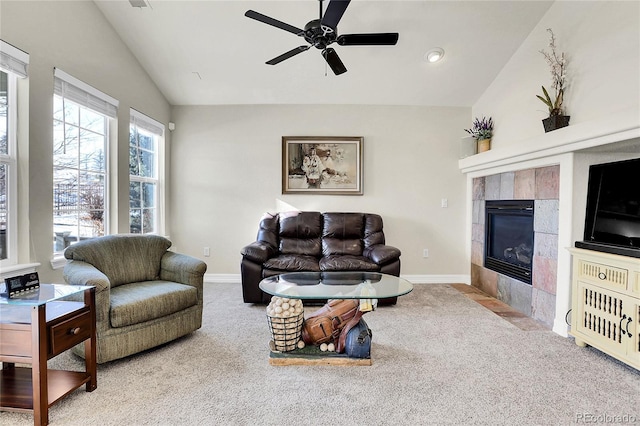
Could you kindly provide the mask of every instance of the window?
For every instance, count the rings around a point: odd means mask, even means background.
[[[13,104],[14,96],[9,102],[9,96],[14,94],[9,92],[9,83],[10,75],[0,70],[0,261],[8,260],[9,254],[9,248],[7,236],[14,228],[9,226],[9,207],[10,201],[8,197],[11,193],[9,186],[13,179],[10,174],[16,166],[15,157],[11,152],[15,152],[13,148],[15,146],[13,137],[9,138],[9,133],[11,126],[9,125],[10,117],[14,111]]]
[[[18,213],[17,202],[18,198],[17,175],[18,162],[17,157],[17,112],[18,108],[17,83],[18,78],[27,78],[27,66],[29,62],[29,55],[0,39],[0,266],[16,265],[18,261]]]
[[[54,82],[53,119],[53,223],[54,253],[62,252],[68,245],[81,240],[105,235],[108,231],[108,162],[109,120],[116,117],[117,101],[61,71],[56,69]]]
[[[130,183],[129,210],[129,228],[131,233],[158,233],[160,229],[159,201],[161,198],[159,181],[160,147],[160,141],[164,132],[164,125],[134,110],[131,110],[129,157]]]

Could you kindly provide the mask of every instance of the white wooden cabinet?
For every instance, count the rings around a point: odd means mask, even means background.
[[[573,248],[569,250],[573,257],[571,330],[570,334],[575,337],[576,344],[580,346],[590,345],[640,370],[640,258],[635,258],[581,249]]]

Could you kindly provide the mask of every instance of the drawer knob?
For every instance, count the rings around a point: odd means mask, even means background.
[[[598,278],[602,280],[606,280],[607,279],[607,275],[603,272],[599,272],[598,274]]]
[[[69,333],[71,335],[78,335],[80,332],[80,327],[70,328]]]

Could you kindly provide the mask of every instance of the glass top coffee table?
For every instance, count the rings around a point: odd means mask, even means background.
[[[260,289],[267,293],[275,296],[305,300],[316,299],[358,299],[387,298],[405,295],[412,291],[413,285],[408,281],[400,277],[374,272],[294,272],[269,277],[261,281],[259,285]]]
[[[412,291],[413,285],[405,279],[391,275],[373,272],[294,272],[274,276],[263,279],[258,286],[261,290],[278,298],[280,303],[292,304],[290,300],[349,299],[361,299],[359,316],[363,314],[362,299],[378,299],[395,297],[405,295]],[[271,341],[270,365],[371,365],[370,351],[371,339],[371,331],[367,329],[369,334],[368,347],[364,351],[367,355],[355,357],[348,353],[337,353],[320,346],[311,345],[293,346],[277,351]],[[276,342],[282,329],[289,329],[290,322],[297,321],[298,327],[306,327],[301,318],[304,313],[296,314],[298,318],[273,318],[268,311],[267,316],[273,338]]]

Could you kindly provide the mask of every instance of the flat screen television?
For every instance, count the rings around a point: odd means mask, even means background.
[[[584,239],[575,243],[576,247],[617,254],[640,258],[640,158],[636,159],[590,166],[588,184]]]

